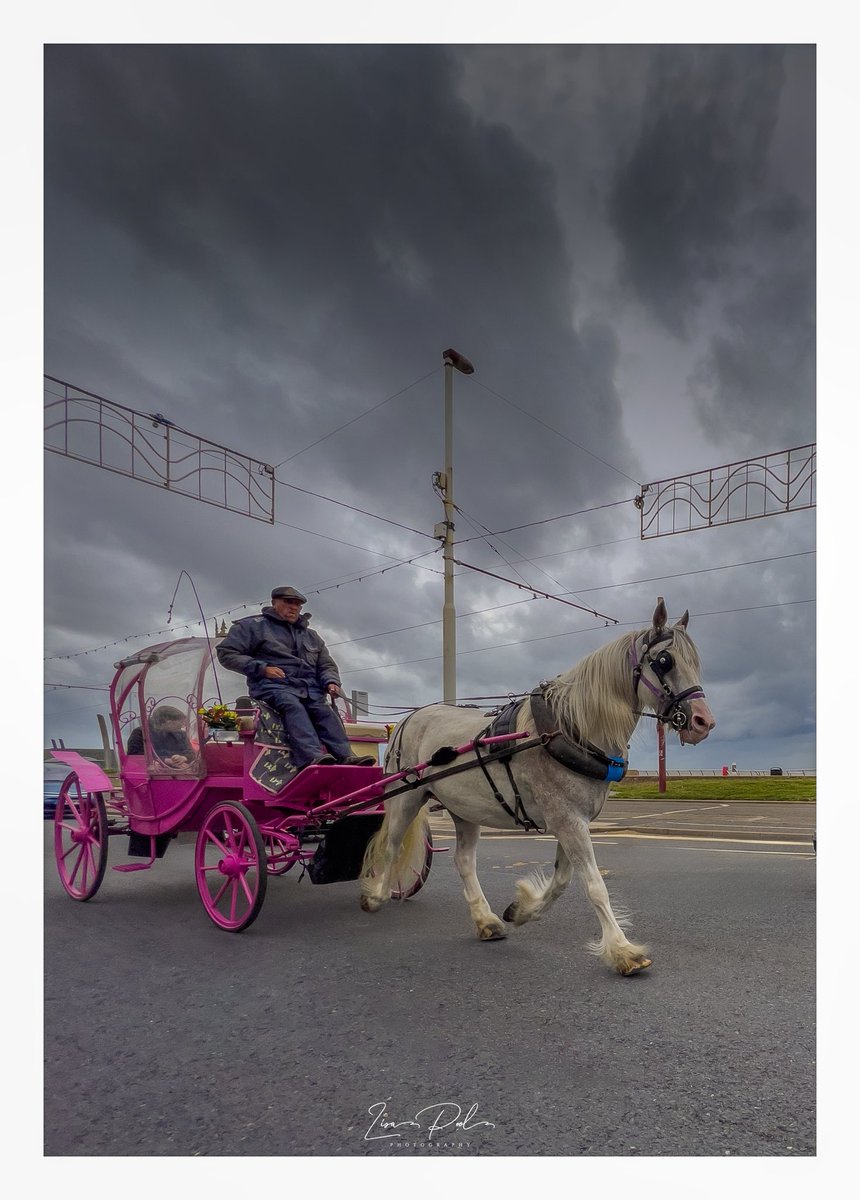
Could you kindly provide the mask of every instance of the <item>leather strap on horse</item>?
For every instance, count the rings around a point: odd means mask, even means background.
[[[587,777],[603,781],[617,781],[623,778],[627,768],[626,760],[620,757],[608,755],[598,747],[583,739],[573,743],[558,730],[556,720],[545,698],[546,685],[539,685],[530,695],[531,710],[537,733],[545,738],[545,749],[559,763],[572,770]]]
[[[468,761],[435,773],[430,776],[415,774],[412,778],[408,778],[401,786],[385,792],[385,800],[412,790],[421,785],[431,785],[438,780],[452,776],[468,770],[473,770],[477,764],[473,761]],[[492,763],[519,753],[545,744],[543,737],[535,737],[524,741],[520,741],[510,748],[506,747],[494,750],[484,756],[482,763]]]
[[[514,797],[515,809],[510,807],[495,784],[485,764],[490,759],[489,755],[482,759],[479,747],[478,739],[476,738],[474,748],[477,764],[481,769],[493,793],[495,799],[515,823],[527,831],[545,832],[529,818],[526,812],[522,798],[515,781],[510,766],[510,757],[521,747],[513,746],[495,757],[505,768]],[[492,725],[478,737],[489,736]]]

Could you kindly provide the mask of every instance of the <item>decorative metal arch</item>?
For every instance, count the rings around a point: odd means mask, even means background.
[[[274,522],[274,467],[183,430],[160,413],[142,413],[45,374],[45,449],[261,521]]]
[[[642,540],[745,521],[816,507],[816,445],[810,444],[648,484],[635,499],[640,511],[640,536]]]

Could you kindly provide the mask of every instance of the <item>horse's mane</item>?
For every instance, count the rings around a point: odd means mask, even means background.
[[[560,731],[572,739],[584,739],[611,753],[623,753],[637,724],[640,705],[635,699],[630,658],[631,645],[651,629],[645,628],[626,634],[589,655],[564,674],[550,682],[545,698],[558,721]],[[698,678],[700,672],[700,661],[694,643],[680,626],[674,626],[673,653],[677,662]]]

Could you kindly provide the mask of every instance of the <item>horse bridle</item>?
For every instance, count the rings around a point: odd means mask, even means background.
[[[705,694],[699,683],[676,694],[669,686],[665,679],[674,668],[675,660],[666,647],[654,655],[650,652],[663,642],[674,643],[674,631],[646,639],[641,653],[637,659],[637,637],[633,638],[631,645],[631,663],[633,667],[634,694],[638,696],[639,684],[644,684],[661,702],[655,714],[639,714],[644,715],[655,715],[658,722],[669,725],[679,731],[688,727],[692,720],[692,708],[689,701],[694,698],[703,698]],[[646,664],[650,666],[660,685],[656,688],[642,672]]]

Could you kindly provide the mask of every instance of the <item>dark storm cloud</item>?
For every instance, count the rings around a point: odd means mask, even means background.
[[[48,228],[73,196],[88,220],[120,229],[134,247],[145,286],[158,271],[182,278],[164,291],[191,289],[188,304],[205,303],[213,322],[199,381],[217,407],[219,394],[248,395],[248,436],[262,436],[266,421],[290,402],[290,427],[300,446],[318,431],[321,404],[333,425],[338,415],[334,384],[408,379],[415,366],[453,341],[490,370],[481,377],[545,418],[562,417],[583,444],[597,443],[614,431],[615,461],[628,462],[609,360],[583,345],[571,323],[571,283],[562,233],[552,203],[552,175],[501,126],[478,120],[456,94],[453,55],[442,48],[134,47],[61,48],[49,50],[46,159]],[[485,443],[484,458],[497,463],[512,513],[519,498],[519,452],[494,419],[500,403],[484,393],[462,411],[464,445]],[[287,382],[294,371],[273,370],[251,379],[246,363],[272,361],[273,351],[284,360],[325,364],[325,381],[312,404]],[[581,457],[569,486],[585,495],[600,475]],[[390,468],[404,485],[415,467],[401,441]],[[357,456],[331,444],[341,471],[355,477]],[[549,474],[569,470],[562,447],[547,448]],[[95,249],[90,266],[96,278],[109,269]]]
[[[737,739],[807,733],[815,641],[762,605],[811,596],[813,559],[702,575],[697,570],[810,546],[814,529],[804,515],[640,544],[633,480],[727,460],[715,442],[759,452],[808,438],[812,219],[802,163],[809,158],[810,78],[796,67],[802,51],[762,48],[331,46],[49,46],[46,56],[46,371],[144,411],[160,410],[192,431],[281,466],[279,478],[430,532],[442,514],[429,480],[442,463],[441,350],[452,344],[476,362],[476,376],[455,376],[457,538],[624,498],[623,506],[462,545],[462,559],[550,592],[569,591],[622,622],[646,623],[660,592],[676,617],[689,606],[718,720]],[[435,549],[433,541],[278,485],[276,526],[262,525],[51,455],[46,470],[46,654],[68,653],[162,627],[181,570],[191,573],[207,614],[260,601],[275,582],[300,586],[351,687],[366,688],[376,704],[422,704],[440,696],[440,559],[373,573],[391,560]],[[457,576],[459,694],[494,695],[555,675],[619,632],[586,614],[543,599],[501,608],[524,594],[463,568]],[[118,650],[49,664],[65,682],[105,683]],[[178,591],[172,629],[199,617],[187,579]],[[382,407],[303,453],[303,447],[426,375]],[[647,189],[651,161],[667,176],[665,197]],[[689,765],[717,764],[731,752],[707,746]],[[653,753],[653,726],[640,740]],[[365,573],[361,584],[332,584]]]
[[[609,215],[621,243],[624,274],[642,300],[672,332],[683,336],[689,327],[690,312],[703,297],[703,285],[712,283],[723,273],[725,256],[733,250],[737,221],[755,186],[762,181],[769,144],[776,122],[783,76],[782,53],[777,47],[666,47],[655,54],[645,99],[639,137],[628,159],[621,164],[610,195]]]
[[[811,442],[815,437],[815,369],[814,250],[812,232],[805,215],[798,214],[793,206],[775,216],[780,246],[765,270],[751,268],[752,279],[742,294],[724,308],[725,331],[712,337],[707,350],[690,381],[704,429],[714,441],[724,441],[729,429],[737,445],[744,445],[748,454]],[[780,412],[780,446],[773,445],[774,414]]]

